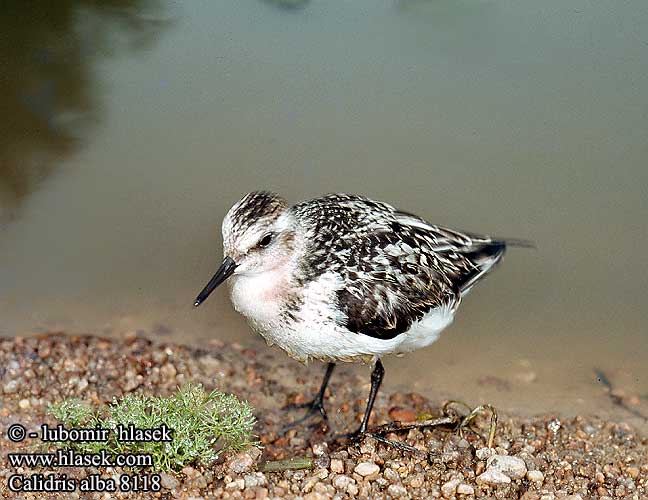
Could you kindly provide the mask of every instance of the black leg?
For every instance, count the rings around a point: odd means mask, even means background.
[[[335,363],[328,363],[326,370],[320,389],[314,399],[310,402],[298,405],[291,405],[287,407],[287,409],[300,408],[308,408],[307,412],[305,416],[283,427],[285,431],[303,422],[308,419],[313,415],[319,413],[325,421],[328,421],[328,417],[324,405],[324,395],[330,379],[335,367]]]
[[[328,363],[324,377],[319,391],[317,395],[311,404],[311,406],[318,409],[323,418],[326,420],[328,419],[326,412],[323,405],[325,392],[331,376],[335,367],[335,363]]]
[[[356,435],[360,436],[366,433],[369,419],[372,411],[376,396],[384,376],[385,371],[380,359],[378,359],[371,374],[371,385],[369,397],[362,422],[356,434]]]

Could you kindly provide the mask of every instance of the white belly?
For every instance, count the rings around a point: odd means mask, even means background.
[[[279,316],[278,295],[265,286],[264,281],[237,283],[232,290],[236,308],[248,318],[253,328],[265,338],[269,344],[281,347],[292,357],[305,363],[311,358],[327,361],[343,361],[368,360],[375,356],[406,353],[426,346],[437,340],[441,331],[453,321],[454,310],[446,308],[435,309],[413,324],[409,330],[392,339],[383,340],[352,332],[341,326],[343,322],[340,313],[333,306],[334,302],[333,293],[339,286],[336,275],[326,273],[317,280],[309,284],[304,290],[300,309],[294,312],[295,322],[287,322]]]

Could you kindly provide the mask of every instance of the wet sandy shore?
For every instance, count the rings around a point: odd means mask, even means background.
[[[327,401],[331,423],[328,430],[316,421],[284,433],[280,427],[301,414],[282,410],[284,404],[305,402],[319,387],[322,367],[304,367],[269,349],[261,351],[215,341],[201,348],[157,343],[133,336],[124,340],[50,334],[38,337],[5,339],[0,342],[0,427],[3,431],[0,471],[0,498],[297,498],[521,498],[525,500],[630,498],[648,498],[648,439],[635,427],[623,421],[608,421],[590,415],[571,418],[549,413],[531,417],[500,413],[494,449],[486,449],[487,418],[478,422],[480,433],[466,432],[462,437],[450,426],[394,433],[387,436],[419,449],[419,453],[404,452],[367,438],[357,445],[335,437],[358,426],[368,390],[368,377],[342,365],[332,379]],[[7,460],[7,452],[32,451],[34,442],[12,443],[4,433],[11,424],[19,422],[31,431],[45,422],[54,423],[46,414],[47,403],[74,396],[99,405],[125,393],[136,391],[164,396],[188,380],[235,394],[255,406],[258,423],[256,430],[263,447],[235,455],[227,455],[211,466],[186,467],[180,475],[162,474],[162,489],[155,493],[76,493],[66,494],[16,493],[8,490],[7,479],[15,473],[29,474],[44,471],[12,469]],[[410,420],[425,414],[438,415],[443,401],[431,401],[416,393],[385,392],[379,393],[371,425],[378,426],[396,419]],[[277,472],[258,472],[264,462],[307,456],[312,466],[308,469]],[[81,478],[98,471],[70,468],[54,471]],[[118,470],[101,470],[107,476],[123,472]]]

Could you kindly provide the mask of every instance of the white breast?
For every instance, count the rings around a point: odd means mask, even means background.
[[[266,272],[257,274],[233,276],[229,281],[231,298],[234,307],[237,311],[255,324],[271,326],[275,325],[279,318],[282,300],[286,293],[288,284],[285,271],[281,267],[275,271]]]
[[[438,339],[440,332],[452,322],[454,314],[452,309],[440,308],[431,311],[419,321],[415,322],[409,330],[392,339],[383,340],[352,332],[341,326],[343,318],[335,306],[335,292],[341,285],[338,274],[326,273],[304,287],[300,310],[294,312],[295,322],[276,321],[278,316],[272,316],[272,310],[264,314],[269,320],[263,324],[258,324],[252,317],[252,323],[260,334],[271,344],[276,344],[294,358],[304,362],[311,358],[327,361],[351,361],[361,359],[369,359],[375,356],[406,353],[426,346]],[[270,306],[251,301],[248,309],[258,317],[264,315],[261,310]],[[254,290],[258,298],[259,290]]]

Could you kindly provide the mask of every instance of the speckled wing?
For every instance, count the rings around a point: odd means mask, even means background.
[[[346,286],[337,290],[337,306],[343,314],[344,326],[351,331],[382,339],[391,339],[408,330],[413,323],[435,308],[444,307],[455,309],[462,296],[501,256],[505,247],[503,243],[429,224],[419,217],[398,210],[387,204],[352,195],[329,195],[303,206],[295,205],[298,216],[307,219],[307,239],[310,243],[302,272],[306,280],[315,279],[324,272],[331,271],[339,273]]]

